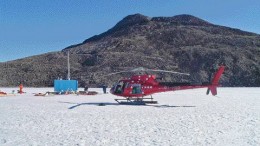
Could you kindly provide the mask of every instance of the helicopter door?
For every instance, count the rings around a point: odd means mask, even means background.
[[[134,84],[132,90],[132,94],[142,94],[141,85],[139,84]]]

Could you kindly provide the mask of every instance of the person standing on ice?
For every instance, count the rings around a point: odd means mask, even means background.
[[[89,86],[85,85],[84,90],[87,94],[88,91],[88,87]]]
[[[106,90],[107,86],[104,84],[102,85],[103,93],[106,94]]]
[[[22,94],[23,92],[23,85],[24,84],[20,83],[19,88],[19,93]]]

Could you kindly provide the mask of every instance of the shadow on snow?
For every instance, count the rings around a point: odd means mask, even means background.
[[[153,107],[164,108],[170,108],[183,107],[197,107],[195,106],[189,106],[183,105],[185,106],[181,106],[167,105],[157,105]]]
[[[80,103],[66,102],[59,101],[59,103],[76,104],[75,105],[68,108],[69,109],[73,109],[79,106],[86,105],[94,105],[99,106],[114,105],[121,105],[117,103],[112,103],[106,102],[102,103],[100,102],[96,102],[84,103]]]
[[[72,106],[67,109],[73,109],[80,106],[84,105],[88,105],[103,106],[109,105],[120,106],[145,106],[149,107],[164,108],[171,108],[186,107],[184,108],[197,107],[195,106],[185,105],[181,106],[171,105],[149,105],[151,104],[146,105],[142,105],[126,104],[113,103],[107,102],[97,102],[83,103],[79,103],[67,102],[59,101],[59,103],[76,104]]]

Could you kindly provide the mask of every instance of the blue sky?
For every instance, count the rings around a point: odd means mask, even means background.
[[[2,62],[39,54],[60,50],[73,44],[79,43],[90,37],[101,33],[112,27],[123,18],[128,15],[138,13],[151,17],[160,16],[172,16],[182,14],[190,14],[196,16],[212,23],[240,29],[260,34],[260,0],[0,0],[0,62]]]

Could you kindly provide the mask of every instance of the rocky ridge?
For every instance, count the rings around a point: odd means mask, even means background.
[[[228,67],[221,81],[222,86],[260,86],[260,35],[253,33],[223,26],[215,25],[196,17],[189,15],[179,15],[171,17],[155,17],[151,18],[140,14],[134,14],[126,17],[117,23],[114,27],[103,33],[87,39],[81,43],[70,46],[58,52],[53,52],[2,63],[0,63],[0,86],[17,86],[19,82],[23,82],[27,86],[39,87],[40,86],[53,86],[53,80],[59,77],[65,78],[67,70],[66,64],[67,52],[70,51],[71,68],[72,78],[79,80],[80,87],[86,84],[93,86],[98,86],[104,83],[110,85],[121,77],[130,74],[121,74],[108,77],[102,77],[108,73],[130,69],[138,67],[144,67],[154,69],[171,70],[190,73],[192,75],[188,78],[182,76],[165,74],[161,73],[157,75],[162,77],[167,81],[186,81],[199,82],[208,81],[208,75],[211,68],[215,68],[218,64],[223,63]]]

